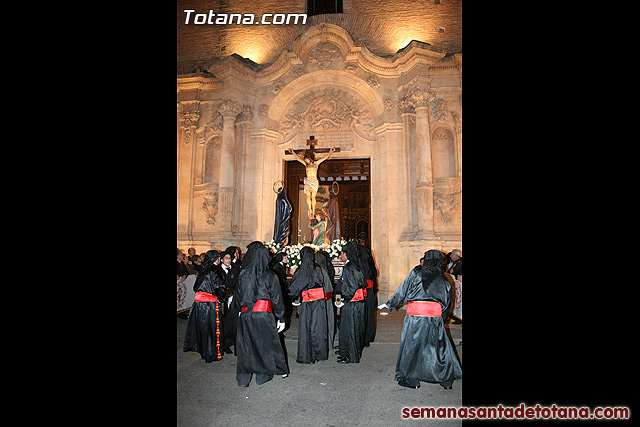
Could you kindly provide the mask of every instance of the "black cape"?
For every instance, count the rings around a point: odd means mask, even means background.
[[[368,344],[374,341],[376,332],[376,323],[377,291],[377,270],[371,253],[368,248],[362,245],[357,246],[365,280],[368,279],[372,282],[372,288],[367,288],[367,294],[365,298],[365,344]]]
[[[350,363],[359,363],[364,344],[365,322],[364,301],[350,301],[357,289],[366,287],[365,280],[362,271],[358,270],[353,261],[348,261],[345,265],[340,279],[336,287],[336,294],[341,294],[345,303],[341,310],[339,332],[339,356],[348,358]]]
[[[236,305],[232,304],[225,310],[224,318],[225,350],[230,351],[230,347],[235,345],[235,340],[237,328],[238,311]],[[217,266],[220,273],[224,279],[224,282],[226,289],[227,298],[233,295],[237,286],[240,269],[232,262],[229,272],[225,273],[222,265]]]
[[[290,221],[292,206],[286,197],[284,189],[278,193],[276,203],[274,229],[273,242],[283,244],[288,239],[290,228]]]
[[[422,381],[433,383],[443,383],[462,378],[462,370],[451,342],[446,333],[444,322],[448,314],[451,301],[451,285],[442,274],[433,280],[425,292],[423,285],[421,267],[417,266],[411,271],[386,304],[390,311],[406,302],[415,301],[432,301],[439,302],[442,307],[442,317],[425,317],[406,315],[404,321],[399,352],[396,365],[395,376],[395,381],[406,380],[411,383]]]
[[[285,354],[277,332],[276,319],[284,322],[284,308],[277,274],[267,268],[269,257],[269,250],[263,246],[259,245],[247,252],[234,297],[233,301],[240,313],[238,320],[236,339],[237,363],[237,374],[283,375],[290,373],[285,359]],[[254,304],[259,299],[270,300],[272,304],[272,312],[252,312]],[[241,307],[247,307],[247,311],[241,312]]]
[[[299,315],[298,350],[296,362],[301,363],[310,363],[320,360],[328,360],[328,349],[327,312],[325,299],[318,300],[307,302],[303,302],[301,297],[301,303]],[[308,280],[296,280],[298,275],[304,273],[300,267],[295,273],[289,291],[290,298],[294,299],[301,295],[302,292],[313,288],[324,288],[324,278],[322,268],[314,263],[312,272]],[[311,251],[311,261],[313,264],[313,251]]]
[[[217,269],[212,268],[199,274],[194,285],[194,291],[211,293],[217,297],[219,302],[194,302],[191,308],[186,330],[185,339],[183,347],[183,352],[192,351],[199,352],[206,363],[221,360],[224,348],[224,337],[222,319],[222,306],[225,300],[225,287],[221,276]]]
[[[334,346],[335,336],[335,322],[336,318],[332,296],[333,296],[334,289],[333,278],[335,274],[335,270],[331,262],[331,258],[326,251],[318,251],[315,255],[315,261],[321,268],[323,272],[325,297],[330,294],[329,299],[326,299],[327,325],[327,341],[329,353],[331,352]]]

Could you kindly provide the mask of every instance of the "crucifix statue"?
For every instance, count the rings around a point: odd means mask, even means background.
[[[316,201],[316,197],[319,186],[319,181],[317,175],[318,168],[321,163],[329,158],[335,152],[339,152],[341,148],[337,147],[316,149],[317,140],[312,135],[306,144],[310,146],[310,150],[293,150],[289,149],[285,151],[285,154],[294,154],[299,162],[306,166],[306,178],[304,178],[304,191],[307,196],[307,200],[308,214],[309,218],[313,218],[315,214]],[[326,156],[316,160],[315,153],[329,152]],[[304,152],[303,157],[298,153]]]

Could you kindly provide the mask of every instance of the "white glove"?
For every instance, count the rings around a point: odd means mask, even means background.
[[[343,305],[344,307],[344,302],[342,302],[339,304],[338,304],[334,302],[335,306],[338,308],[342,307]]]
[[[387,308],[389,307],[385,304],[387,303],[384,303],[380,305],[376,308],[381,309]]]
[[[277,332],[279,333],[283,331],[285,327],[285,323],[278,320],[277,323]]]
[[[230,308],[231,303],[233,299],[233,295],[231,295],[227,301],[227,308]]]

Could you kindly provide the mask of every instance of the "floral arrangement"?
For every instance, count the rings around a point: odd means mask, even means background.
[[[282,247],[279,243],[277,244],[272,240],[263,244],[274,254],[280,252],[286,252],[288,260],[287,267],[292,267],[300,265],[301,259],[300,252],[303,247],[307,246],[312,247],[315,251],[324,250],[329,254],[331,258],[335,258],[339,256],[342,248],[347,242],[343,239],[337,239],[332,241],[328,246],[325,242],[320,246],[309,243],[286,246]]]
[[[342,250],[342,247],[347,243],[344,239],[340,238],[342,239],[333,240],[331,244],[325,249],[329,254],[332,258],[337,258],[340,254]]]
[[[282,247],[280,243],[276,243],[272,240],[268,242],[265,242],[264,245],[270,250],[272,254],[275,254],[281,251],[282,249]]]

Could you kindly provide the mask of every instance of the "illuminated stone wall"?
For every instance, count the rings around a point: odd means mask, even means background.
[[[462,54],[449,55],[429,45],[414,41],[394,56],[384,57],[371,51],[366,44],[356,43],[347,30],[337,25],[323,23],[310,27],[269,65],[258,68],[235,57],[228,57],[214,62],[203,72],[179,76],[177,80],[177,222],[178,248],[195,247],[199,253],[210,248],[223,248],[232,244],[244,247],[253,240],[267,241],[272,238],[275,206],[274,181],[284,179],[284,162],[295,158],[284,154],[288,148],[301,148],[310,134],[323,142],[330,141],[341,149],[332,159],[371,158],[371,245],[380,273],[380,300],[390,295],[427,249],[462,249],[462,110],[461,105]]]
[[[424,42],[450,53],[462,53],[462,0],[441,0],[438,5],[434,0],[343,0],[343,13],[309,16],[305,25],[203,25],[185,24],[186,10],[193,10],[197,13],[207,13],[212,10],[216,13],[252,13],[258,16],[267,13],[306,13],[306,0],[266,0],[262,1],[246,0],[178,0],[177,5],[177,74],[188,73],[200,67],[208,68],[214,59],[222,58],[235,53],[262,65],[274,62],[284,49],[290,48],[296,37],[308,29],[323,22],[334,24],[346,29],[356,42],[363,42],[373,53],[383,56],[393,55],[412,40]]]

